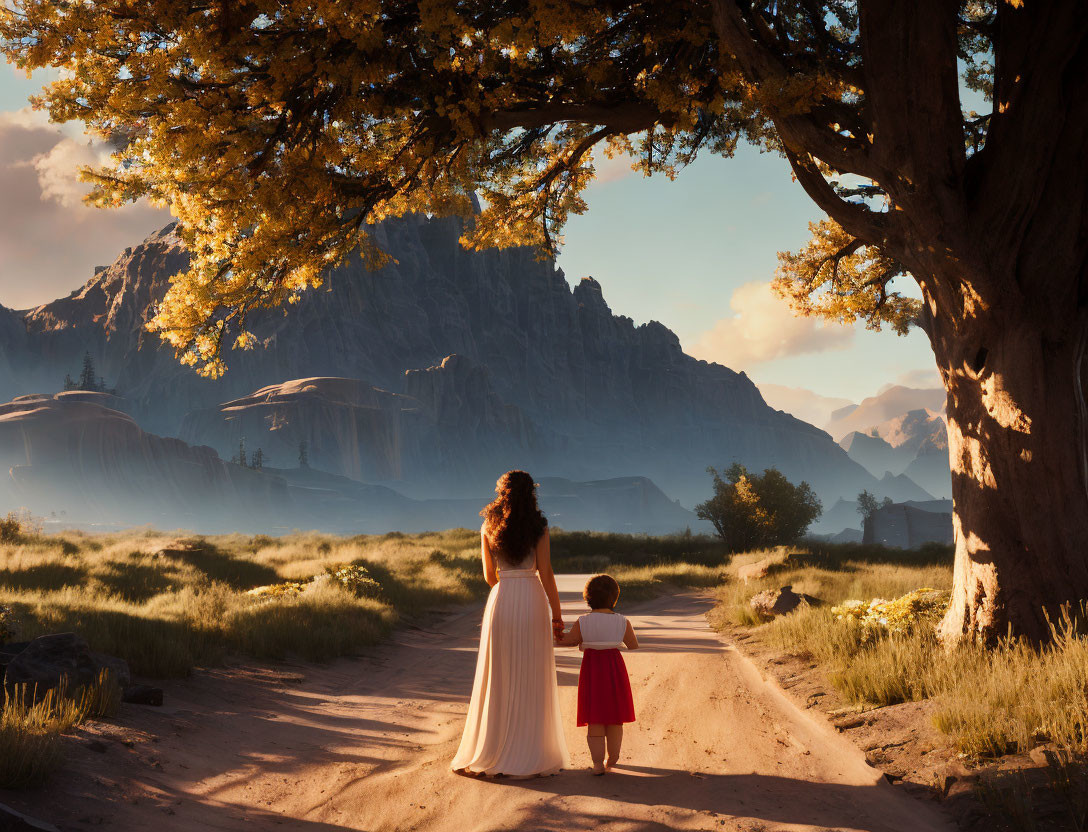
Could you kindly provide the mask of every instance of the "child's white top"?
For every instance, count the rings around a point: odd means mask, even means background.
[[[610,649],[620,647],[623,643],[627,625],[627,619],[620,614],[610,613],[592,612],[579,617],[578,621],[583,649]]]

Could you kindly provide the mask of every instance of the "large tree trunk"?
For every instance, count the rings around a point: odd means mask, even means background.
[[[1064,603],[1075,607],[1088,598],[1088,427],[1085,423],[1085,386],[1088,381],[1088,310],[1074,302],[1065,309],[1052,307],[1037,312],[1018,304],[959,320],[954,326],[931,321],[930,337],[948,391],[947,408],[956,549],[952,601],[939,632],[949,642],[971,635],[989,644],[1008,633],[1039,641],[1049,637],[1049,621],[1056,622]]]

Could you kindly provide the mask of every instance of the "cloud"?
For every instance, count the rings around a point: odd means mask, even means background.
[[[79,168],[90,165],[99,166],[108,161],[109,153],[106,148],[96,147],[91,143],[65,138],[60,141],[47,152],[34,158],[34,166],[37,171],[42,197],[52,199],[65,208],[79,208],[83,197],[87,192],[87,185],[78,179]],[[84,218],[90,214],[82,213],[76,215]]]
[[[847,348],[854,339],[854,329],[794,315],[786,302],[773,294],[769,283],[755,281],[744,284],[735,290],[730,303],[735,315],[720,320],[709,330],[703,333],[687,351],[698,358],[723,364],[742,371],[752,365],[792,356]]]
[[[637,160],[626,154],[618,154],[613,158],[608,158],[600,148],[594,150],[593,162],[595,169],[594,183],[606,184],[634,175],[641,175],[630,166]]]
[[[895,385],[918,389],[943,388],[943,382],[935,367],[930,367],[905,371],[899,374],[893,383],[884,385],[878,392],[882,392]]]
[[[787,412],[802,420],[814,425],[821,426],[827,423],[834,411],[854,403],[847,399],[825,396],[804,388],[756,382],[757,386],[767,403],[773,408]]]
[[[91,208],[80,201],[88,186],[78,181],[78,167],[103,162],[110,151],[105,145],[89,142],[79,131],[78,126],[49,124],[45,116],[28,108],[0,113],[0,303],[13,308],[29,308],[69,293],[92,277],[94,266],[111,262],[121,249],[134,244],[171,220],[168,212],[139,203],[112,210]]]

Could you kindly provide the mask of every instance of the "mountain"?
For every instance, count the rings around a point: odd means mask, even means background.
[[[862,465],[875,476],[886,472],[899,475],[933,495],[940,497],[951,497],[951,478],[948,454],[947,429],[943,415],[927,409],[915,409],[899,415],[869,428],[867,432],[854,431],[846,435],[839,443],[853,460]],[[918,496],[893,496],[893,500],[908,499],[925,499]]]
[[[899,473],[904,472],[915,456],[908,450],[895,447],[879,435],[874,435],[855,431],[846,435],[839,443],[847,452],[850,457],[875,475],[882,475],[886,472]]]
[[[875,396],[864,399],[860,405],[849,405],[833,413],[830,420],[825,424],[825,429],[838,441],[853,431],[867,432],[874,427],[914,410],[928,410],[934,413],[943,413],[947,393],[941,388],[920,389],[894,385]]]
[[[244,437],[250,449],[263,448],[276,466],[293,465],[303,438],[323,464],[342,475],[381,483],[418,500],[488,492],[502,469],[529,466],[534,475],[580,482],[643,476],[690,507],[710,494],[706,466],[742,462],[754,470],[774,465],[794,480],[806,479],[826,501],[867,489],[882,495],[882,484],[816,427],[769,407],[746,375],[684,355],[676,335],[656,321],[641,325],[611,312],[598,282],[586,277],[572,289],[559,268],[527,249],[471,252],[460,247],[461,220],[412,216],[384,222],[373,234],[395,261],[379,271],[368,271],[355,259],[327,273],[324,285],[290,308],[254,315],[251,322],[261,347],[229,353],[226,377],[210,382],[180,363],[145,326],[174,273],[188,266],[187,252],[171,226],[126,251],[73,294],[24,314],[20,333],[17,312],[0,314],[0,338],[14,338],[6,353],[11,379],[0,376],[8,394],[55,390],[66,373],[76,374],[86,350],[108,385],[123,396],[135,421],[152,435],[183,436],[189,445],[209,445],[228,458]]]
[[[765,401],[772,407],[790,414],[810,424],[823,425],[831,419],[833,414],[845,407],[857,407],[847,399],[824,396],[808,389],[767,383],[757,382],[757,386]]]

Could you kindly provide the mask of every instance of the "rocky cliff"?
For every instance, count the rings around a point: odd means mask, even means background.
[[[77,293],[26,313],[23,332],[0,323],[0,339],[14,337],[13,355],[9,394],[55,390],[66,373],[77,373],[84,350],[90,351],[107,383],[127,399],[137,422],[147,430],[213,446],[228,456],[242,434],[252,448],[267,442],[275,464],[293,464],[299,436],[336,459],[350,450],[348,463],[334,470],[391,483],[414,496],[431,496],[435,488],[480,488],[511,462],[532,464],[534,474],[584,480],[645,475],[690,506],[710,491],[705,466],[741,461],[755,470],[774,464],[794,479],[807,479],[825,499],[882,488],[822,431],[768,406],[745,374],[685,356],[675,335],[657,321],[641,325],[611,313],[598,282],[585,278],[571,290],[562,272],[525,249],[468,253],[459,244],[460,221],[410,217],[384,223],[375,234],[396,262],[371,273],[355,260],[337,268],[295,308],[266,312],[253,323],[262,347],[229,355],[230,370],[223,379],[208,382],[183,366],[144,328],[171,275],[187,265],[185,249],[170,227],[125,252]],[[345,378],[340,393],[311,380]],[[284,438],[273,451],[275,430]]]
[[[225,528],[275,523],[289,504],[285,480],[225,463],[210,447],[191,447],[178,439],[146,434],[130,416],[109,407],[113,397],[104,394],[62,393],[55,395],[27,395],[0,406],[0,469],[9,471],[9,476],[0,478],[0,501],[6,506],[23,506],[63,525],[121,525],[153,523],[165,528],[178,525]]]

